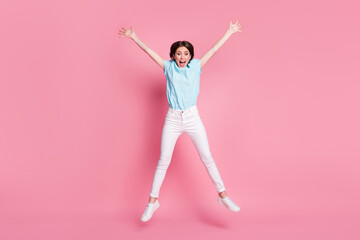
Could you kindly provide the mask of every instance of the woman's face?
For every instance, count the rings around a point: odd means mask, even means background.
[[[174,55],[174,59],[179,67],[181,68],[186,67],[191,57],[189,50],[185,47],[184,46],[177,48],[177,49]]]

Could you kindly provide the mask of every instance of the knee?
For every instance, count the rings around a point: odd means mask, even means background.
[[[202,161],[205,162],[203,163],[207,165],[214,164],[214,161],[212,156],[210,153],[202,156],[201,155]]]
[[[162,154],[160,156],[159,162],[158,160],[157,168],[162,168],[160,169],[166,170],[170,164],[171,160],[171,156],[170,155],[166,155]]]

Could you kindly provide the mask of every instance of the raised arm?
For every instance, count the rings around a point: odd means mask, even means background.
[[[120,29],[119,31],[119,35],[122,37],[126,37],[130,38],[143,50],[162,68],[163,69],[165,68],[164,63],[164,59],[159,56],[156,52],[151,49],[143,42],[137,37],[132,27],[129,28],[131,29],[126,29],[122,27],[121,31]]]
[[[241,32],[240,30],[241,26],[239,22],[238,24],[238,19],[234,25],[230,20],[230,24],[228,29],[226,32],[214,45],[200,60],[201,68],[205,65],[208,61],[220,48],[227,40],[232,34],[237,32]]]

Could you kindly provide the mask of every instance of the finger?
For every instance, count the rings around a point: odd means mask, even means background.
[[[238,19],[236,22],[237,25],[238,21]]]

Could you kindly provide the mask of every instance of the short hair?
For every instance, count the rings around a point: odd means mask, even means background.
[[[193,59],[194,55],[194,48],[192,44],[190,42],[186,41],[177,41],[172,44],[170,48],[170,58],[173,59],[175,58],[173,57],[176,51],[179,47],[185,47],[189,50],[191,57],[189,61],[189,62]]]

